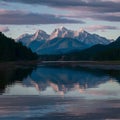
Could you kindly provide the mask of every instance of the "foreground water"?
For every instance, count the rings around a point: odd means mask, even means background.
[[[76,68],[66,68],[44,67],[38,66],[37,68],[33,67],[29,68],[28,67],[24,67],[16,69],[0,70],[0,94],[1,92],[0,99],[0,119],[3,120],[59,120],[57,119],[64,120],[70,120],[68,119],[75,120],[119,120],[120,118],[120,70],[104,70]]]

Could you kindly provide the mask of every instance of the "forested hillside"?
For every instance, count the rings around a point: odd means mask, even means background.
[[[20,43],[16,43],[13,39],[7,37],[2,33],[0,31],[0,61],[9,61],[24,60],[33,60],[38,58],[37,54],[32,52],[32,51],[24,46]]]

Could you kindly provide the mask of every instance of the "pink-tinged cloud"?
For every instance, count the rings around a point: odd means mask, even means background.
[[[101,1],[106,1],[111,2],[109,1],[114,2],[115,2],[119,3],[120,1],[120,0],[103,0]]]
[[[47,14],[31,13],[23,11],[19,11],[15,10],[17,11],[11,10],[12,11],[6,10],[0,10],[0,24],[20,24],[18,25],[26,24],[30,25],[39,24],[54,24],[69,23],[82,23],[80,24],[84,23],[83,21],[79,20],[73,20],[69,18],[67,18],[60,16],[52,14]]]
[[[100,20],[114,22],[119,22],[120,20],[120,0],[0,0],[3,1],[5,3],[11,3],[9,2],[17,3],[19,6],[19,3],[34,5],[40,5],[47,6],[49,7],[58,9],[64,11],[64,10],[66,11],[74,14],[78,16],[75,17],[83,18],[84,19],[88,18],[93,19],[97,21],[102,21]],[[74,16],[69,17],[71,18],[67,18],[70,20],[72,18],[74,18]],[[117,12],[118,16],[115,15]],[[62,23],[64,23],[63,21]]]
[[[97,31],[102,31],[103,32],[107,30],[116,30],[120,29],[114,26],[110,26],[96,25],[92,25],[94,26],[89,26],[85,28],[87,30],[92,32]]]
[[[70,18],[85,19],[90,19],[100,21],[102,20],[103,21],[115,22],[119,22],[120,20],[120,12],[116,13],[112,14],[114,13],[103,13],[105,14],[101,13],[93,13],[89,11],[90,12],[86,12],[85,10],[77,12],[78,11],[74,11],[74,9],[71,9],[75,12],[67,15],[62,15],[62,16]]]
[[[9,28],[7,27],[0,26],[0,32],[8,32],[9,30]]]
[[[29,17],[30,15],[36,18],[38,15],[40,20],[40,17],[47,18],[44,20],[50,19],[50,23],[48,21],[44,23],[42,22],[40,23],[44,24],[49,23],[47,24],[63,23],[72,23],[76,22],[72,19],[71,21],[71,18],[77,18],[81,20],[81,18],[84,19],[89,18],[98,21],[102,21],[119,22],[120,20],[120,0],[5,0],[1,0],[0,3],[3,1],[5,3],[9,4],[10,2],[20,4],[18,3],[33,5],[33,6],[36,5],[48,6],[48,12],[50,8],[53,8],[58,9],[64,12],[64,10],[73,15],[71,15],[68,19],[66,18],[67,16],[55,18],[57,17],[54,15],[50,17],[51,16],[49,14],[44,16],[39,14],[40,15],[36,14],[32,15],[34,14],[32,13],[27,16]],[[35,22],[35,20],[31,19],[32,20]],[[37,21],[36,21],[37,23],[39,22]],[[43,10],[42,12],[44,12]],[[27,19],[26,17],[25,19]],[[59,16],[59,13],[58,14]],[[54,19],[51,19],[52,18]]]
[[[120,1],[118,0],[3,0],[1,1],[7,2],[11,2],[28,4],[35,5],[33,4],[40,5],[45,5],[50,7],[61,8],[69,8],[74,7],[72,8],[76,9],[78,8],[82,10],[82,7],[88,11],[88,7],[89,9],[89,11],[96,12],[120,12],[119,5],[120,7]]]

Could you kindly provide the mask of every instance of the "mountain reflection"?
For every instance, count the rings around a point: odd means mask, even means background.
[[[118,72],[120,72],[120,71],[114,71],[97,70],[85,69],[81,68],[81,69],[60,68],[38,67],[39,68],[35,69],[31,72],[32,68],[28,73],[28,70],[22,70],[23,73],[17,72],[20,74],[22,74],[22,76],[21,77],[16,74],[13,74],[11,75],[15,77],[10,78],[15,82],[10,83],[8,83],[12,85],[7,85],[3,94],[6,95],[51,95],[70,96],[79,96],[86,97],[83,95],[94,97],[97,95],[98,98],[100,94],[101,95],[107,97],[109,96],[114,97],[114,95],[120,96],[118,92],[120,89]],[[22,82],[17,82],[20,81]]]

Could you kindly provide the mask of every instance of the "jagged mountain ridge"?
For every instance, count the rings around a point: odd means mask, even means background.
[[[30,43],[34,41],[38,41],[47,40],[49,37],[49,35],[45,32],[41,30],[37,30],[34,34],[24,34],[17,38],[17,41],[19,41],[23,43],[24,45],[29,46]]]
[[[61,50],[63,54],[64,53],[68,52],[72,50],[82,50],[86,48],[90,47],[97,44],[105,44],[105,45],[110,43],[110,40],[109,40],[105,38],[95,34],[91,34],[82,29],[76,30],[78,31],[68,30],[68,29],[64,27],[62,27],[55,29],[50,35],[45,32],[41,30],[36,31],[34,34],[25,34],[20,36],[17,40],[17,41],[21,42],[26,46],[32,49],[33,52],[37,52],[39,54],[61,54]]]

